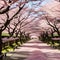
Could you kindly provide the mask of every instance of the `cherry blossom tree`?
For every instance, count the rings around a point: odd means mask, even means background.
[[[6,0],[8,1],[4,0],[0,0],[0,21],[1,19],[2,23],[0,23],[0,56],[2,53],[2,33],[10,23],[17,14],[22,10],[25,5],[26,0],[25,2],[25,0],[23,1],[18,2],[18,0]],[[14,4],[17,3],[18,5],[17,4],[15,8],[13,5]],[[0,58],[2,60],[2,55]],[[14,8],[11,8],[12,7]],[[14,12],[15,12],[15,13],[14,14]],[[11,14],[12,14],[12,15],[11,16]],[[3,17],[2,18],[2,16],[3,16]],[[3,18],[4,17],[6,18]]]
[[[59,2],[60,2],[60,0],[54,0]]]
[[[55,20],[51,23],[46,17],[46,19],[48,23],[48,25],[49,25],[53,28],[53,32],[52,30],[53,34],[55,31],[58,35],[59,37],[60,35],[60,31],[59,30],[60,28],[56,19],[53,19]]]

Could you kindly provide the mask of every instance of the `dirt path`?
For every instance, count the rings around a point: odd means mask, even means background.
[[[20,47],[17,48],[19,49],[15,49],[15,51],[7,54],[8,57],[7,60],[60,60],[60,51],[56,49],[54,49],[49,46],[45,43],[42,43],[41,41],[34,39],[36,40],[31,40],[28,42],[24,44]]]

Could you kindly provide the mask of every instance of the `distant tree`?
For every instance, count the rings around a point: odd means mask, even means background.
[[[57,22],[56,17],[53,22],[50,22],[46,16],[46,20],[47,20],[49,26],[51,26],[53,28],[53,31],[51,30],[52,31],[52,34],[55,32],[58,34],[58,36],[60,36],[60,31],[59,31],[59,27],[57,26],[58,23]],[[54,36],[52,35],[52,36]]]

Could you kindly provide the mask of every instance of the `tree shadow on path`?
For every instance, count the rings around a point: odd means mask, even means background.
[[[32,40],[30,41],[26,43],[25,43],[21,46],[14,50],[16,51],[8,53],[6,59],[3,60],[59,60],[60,58],[60,53],[58,52],[59,51],[52,48],[46,44],[38,40]]]

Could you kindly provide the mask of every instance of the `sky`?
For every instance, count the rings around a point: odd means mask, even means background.
[[[31,1],[24,6],[29,7],[27,8],[32,9],[36,11],[38,11],[40,7],[45,5],[45,4],[53,2],[55,0],[45,0],[40,4],[39,5],[40,1]],[[36,14],[32,12],[31,14],[35,16],[37,16],[37,14],[41,14],[41,12],[36,13]]]
[[[31,1],[25,5],[28,6],[29,8],[36,7],[40,7],[38,6],[34,5],[36,4],[39,5],[37,4],[41,1]],[[44,0],[41,5],[43,6],[44,5],[48,3],[53,2],[53,0]],[[14,7],[18,4],[16,3],[12,5],[14,6]]]
[[[42,6],[48,3],[50,3],[54,1],[55,0],[46,0],[41,4]]]
[[[26,5],[30,7],[28,8],[31,8],[35,6],[37,7],[39,7],[35,5],[35,4],[39,5],[37,4],[41,1],[31,1]],[[53,2],[53,0],[44,0],[41,4],[42,6],[48,3]]]

